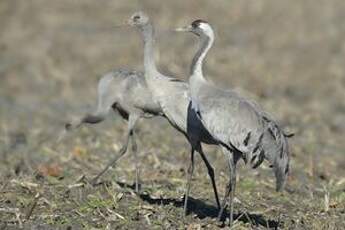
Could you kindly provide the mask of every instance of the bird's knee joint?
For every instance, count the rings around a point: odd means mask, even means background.
[[[189,174],[193,173],[194,167],[192,163],[188,168],[187,173],[188,171],[188,175]]]
[[[133,152],[137,152],[137,150],[138,148],[136,143],[134,141],[132,144],[132,148]]]
[[[127,148],[128,147],[124,146],[120,149],[120,154],[122,155],[126,153]]]
[[[213,168],[209,168],[208,171],[209,175],[213,178],[215,176],[214,169]]]
[[[66,123],[65,126],[66,131],[67,130],[71,130],[72,128],[72,124],[70,123]]]

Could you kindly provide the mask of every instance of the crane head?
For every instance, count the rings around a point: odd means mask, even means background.
[[[143,12],[141,11],[137,11],[139,12],[135,12],[130,18],[127,22],[129,25],[134,26],[143,26],[147,24],[148,22],[149,24],[149,16]]]
[[[194,21],[189,25],[184,27],[183,27],[175,29],[176,31],[181,32],[191,32],[196,35],[199,36],[205,36],[213,38],[214,37],[214,33],[212,28],[210,24],[203,20],[199,19]]]

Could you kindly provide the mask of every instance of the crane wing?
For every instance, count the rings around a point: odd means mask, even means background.
[[[209,87],[200,89],[197,100],[200,117],[205,127],[215,139],[223,143],[232,145],[243,152],[247,152],[251,150],[258,141],[263,132],[263,127],[261,119],[258,113],[252,105],[232,91],[221,90],[216,88]]]

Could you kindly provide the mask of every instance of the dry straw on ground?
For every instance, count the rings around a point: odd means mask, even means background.
[[[156,56],[161,70],[186,80],[191,59],[196,48],[194,36],[173,33],[168,29],[190,23],[195,18],[207,19],[216,29],[217,41],[207,59],[205,74],[217,84],[227,87],[235,87],[254,98],[296,135],[291,141],[292,151],[291,173],[286,191],[282,194],[275,193],[273,175],[267,166],[254,173],[240,164],[235,208],[236,218],[235,229],[280,227],[287,229],[343,229],[345,225],[345,64],[345,2],[340,0],[289,1],[277,0],[164,1],[85,0],[81,1],[2,0],[0,6],[0,229],[22,227],[26,229],[43,227],[66,228],[134,229],[140,227],[147,229],[213,229],[221,227],[215,220],[217,213],[211,187],[202,163],[198,157],[190,203],[191,213],[186,219],[182,219],[182,203],[189,151],[183,137],[179,135],[163,119],[141,121],[138,129],[141,161],[142,196],[133,194],[134,166],[130,152],[102,178],[107,182],[95,187],[85,184],[82,176],[90,177],[98,172],[121,146],[126,125],[115,113],[102,124],[84,127],[56,143],[64,122],[93,108],[96,102],[96,85],[98,77],[114,68],[125,67],[142,70],[142,45],[138,33],[131,28],[114,26],[120,24],[136,10],[143,9],[153,16],[157,29],[160,54]],[[216,170],[217,183],[222,195],[227,179],[227,169],[221,152],[214,148],[205,148]]]

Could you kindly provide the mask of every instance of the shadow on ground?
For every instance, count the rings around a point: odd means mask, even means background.
[[[216,219],[218,216],[218,208],[213,205],[208,204],[203,201],[198,199],[194,199],[193,197],[189,197],[188,206],[188,214],[195,214],[195,217],[200,219],[209,218]],[[261,226],[274,229],[278,229],[279,225],[279,221],[273,220],[266,220],[262,215],[256,214],[251,214],[247,212],[239,212],[234,214],[234,220],[240,221],[246,224],[248,223],[254,226]],[[175,207],[183,209],[184,203],[184,199],[168,198],[153,198],[148,194],[139,194],[140,199],[152,205],[174,205]],[[132,185],[125,183],[117,181],[116,183],[121,187],[130,189],[134,191],[136,186],[133,183]],[[224,212],[221,219],[221,227],[224,227],[225,221],[227,216],[229,216],[229,212],[225,211]]]

